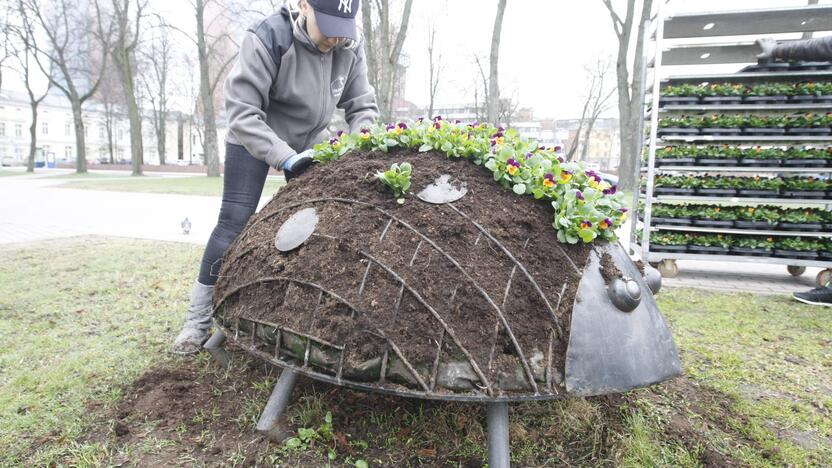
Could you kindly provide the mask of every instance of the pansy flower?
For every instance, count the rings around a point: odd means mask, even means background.
[[[565,161],[562,157],[558,156],[557,159],[559,163],[564,163]]]
[[[331,137],[329,140],[329,144],[333,146],[334,146],[339,143],[339,139],[334,137]]]
[[[366,128],[362,128],[360,131],[360,135],[359,136],[360,138],[365,140],[370,138],[370,130]]]
[[[512,158],[507,161],[506,166],[506,172],[510,174],[510,175],[514,175],[519,171],[520,163],[514,159]]]
[[[336,136],[339,138],[343,135],[344,135],[345,132],[343,130],[339,130],[336,132]]]
[[[606,218],[599,223],[599,227],[601,230],[605,230],[612,226],[612,221],[608,218]]]
[[[436,122],[441,121],[442,119],[441,115],[437,115],[433,117],[433,121]]]
[[[496,145],[497,144],[503,144],[504,142],[504,136],[502,132],[498,131],[497,133],[493,134],[490,141],[492,146]]]
[[[394,124],[390,123],[386,125],[386,130],[389,132],[395,131],[396,127]]]
[[[434,128],[438,130],[441,129],[442,124],[441,123],[441,118],[440,120],[436,120],[433,126]]]
[[[581,191],[576,191],[576,199],[581,202],[582,202],[586,199],[585,198]]]
[[[552,149],[556,152],[560,152],[562,149],[562,147],[560,146],[556,146]]]
[[[551,188],[555,185],[554,176],[553,174],[549,173],[548,173],[544,175],[543,186],[547,188]]]
[[[395,133],[400,134],[409,127],[403,122],[399,122],[396,126],[395,131]]]
[[[533,156],[533,153],[531,152],[527,152],[525,156],[525,157],[527,160]]]
[[[613,185],[611,185],[607,188],[603,189],[603,194],[606,195],[613,195],[615,194],[617,190],[617,186]]]
[[[560,182],[561,184],[565,184],[569,182],[573,176],[571,171],[566,170],[562,171],[562,172],[560,176]]]
[[[477,121],[471,122],[468,126],[472,128],[478,128],[480,125],[481,124]]]
[[[580,223],[580,228],[583,229],[588,229],[592,227],[592,222],[589,221],[589,220],[585,220]]]

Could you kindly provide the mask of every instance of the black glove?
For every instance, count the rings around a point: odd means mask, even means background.
[[[284,177],[287,182],[292,179],[302,174],[313,162],[312,155],[314,151],[310,149],[300,153],[296,154],[290,157],[282,164],[281,168],[284,174]]]

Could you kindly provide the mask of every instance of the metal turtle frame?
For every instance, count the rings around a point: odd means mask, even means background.
[[[345,346],[329,342],[311,334],[260,320],[226,317],[226,301],[236,293],[252,286],[270,283],[286,283],[286,294],[293,284],[318,292],[314,316],[325,297],[333,299],[351,310],[352,320],[361,312],[357,306],[321,285],[287,276],[261,278],[228,291],[216,302],[215,315],[216,332],[205,345],[220,365],[228,364],[228,356],[222,347],[227,337],[249,354],[284,369],[256,427],[270,438],[281,439],[285,433],[281,417],[298,374],[336,385],[399,396],[441,400],[481,402],[488,404],[489,466],[508,466],[508,402],[557,399],[565,397],[618,392],[661,381],[682,372],[675,346],[650,292],[658,292],[661,280],[656,271],[648,267],[643,276],[619,245],[596,245],[583,271],[563,252],[570,266],[581,278],[575,300],[563,373],[554,367],[553,348],[555,341],[564,335],[564,327],[557,315],[566,285],[562,287],[553,306],[524,265],[485,228],[451,203],[466,194],[445,181],[422,201],[444,205],[479,230],[476,242],[487,241],[514,264],[500,305],[490,297],[453,257],[427,236],[403,220],[377,206],[361,201],[342,198],[319,198],[286,205],[256,221],[249,228],[288,210],[300,209],[281,226],[274,244],[281,251],[289,251],[311,239],[336,242],[338,238],[313,232],[318,219],[313,206],[332,203],[363,207],[374,211],[389,219],[379,236],[381,242],[393,224],[400,225],[418,236],[419,241],[414,250],[411,265],[422,248],[430,248],[442,255],[472,283],[495,313],[495,335],[503,330],[510,340],[519,364],[514,374],[493,382],[437,311],[392,268],[367,251],[357,251],[367,266],[357,292],[360,297],[372,267],[396,280],[399,286],[394,312],[396,317],[405,291],[418,301],[443,327],[431,368],[417,370],[391,340],[379,329],[368,331],[372,336],[386,344],[383,356],[365,364],[363,376],[345,370]],[[549,330],[548,355],[526,357],[503,312],[515,274],[524,277],[543,301],[554,326]],[[599,272],[602,255],[609,255],[624,275],[606,283]],[[441,362],[444,351],[451,345],[463,359]],[[493,360],[495,340],[490,354]]]

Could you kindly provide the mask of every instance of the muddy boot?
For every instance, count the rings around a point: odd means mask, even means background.
[[[183,327],[181,331],[175,340],[171,350],[175,354],[185,355],[194,354],[200,351],[203,343],[207,340],[212,323],[212,297],[214,286],[204,285],[195,280],[191,294],[190,302]]]

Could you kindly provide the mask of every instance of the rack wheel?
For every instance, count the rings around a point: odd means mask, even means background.
[[[816,284],[819,286],[827,286],[832,278],[832,269],[824,269],[819,272],[816,277]]]
[[[806,270],[806,267],[802,266],[788,265],[787,268],[788,273],[792,275],[793,276],[799,276],[803,274]]]
[[[648,262],[648,264],[654,268],[658,268],[660,262]]]
[[[664,278],[675,278],[678,274],[678,267],[676,263],[675,259],[664,259],[656,267]]]

